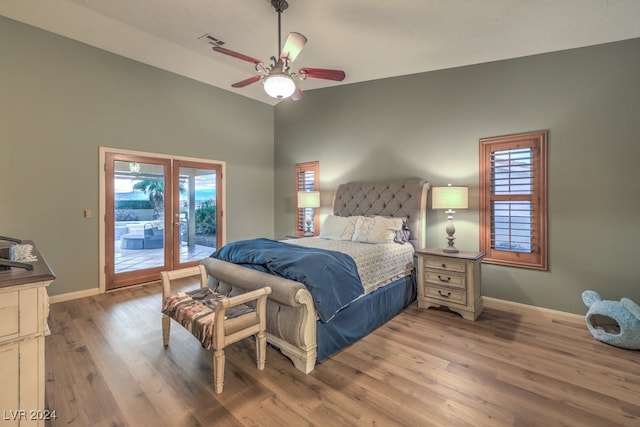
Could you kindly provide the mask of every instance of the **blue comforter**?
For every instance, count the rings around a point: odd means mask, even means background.
[[[314,300],[317,311],[321,321],[326,322],[332,319],[337,312],[365,293],[354,260],[348,255],[340,252],[308,247],[261,238],[231,242],[214,253],[210,257],[237,264],[303,283],[310,292]]]

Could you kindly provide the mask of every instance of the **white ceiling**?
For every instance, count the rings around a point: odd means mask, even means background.
[[[282,15],[283,43],[289,31],[301,32],[310,40],[293,65],[294,72],[301,66],[344,69],[347,78],[342,82],[310,79],[296,83],[305,91],[319,88],[517,57],[640,37],[640,0],[289,0],[289,7]],[[270,57],[277,54],[277,14],[267,0],[0,0],[0,14],[5,16],[156,67],[170,71],[272,105],[277,101],[266,96],[259,82],[241,89],[231,88],[231,84],[256,74],[252,64],[214,52],[201,36],[209,34],[224,41],[226,48],[269,62]]]

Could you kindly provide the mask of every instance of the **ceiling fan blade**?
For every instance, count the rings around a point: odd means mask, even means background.
[[[245,61],[250,62],[256,64],[261,63],[263,62],[259,60],[243,54],[231,50],[218,46],[211,48],[216,52],[228,55]]]
[[[340,70],[324,69],[303,67],[299,71],[300,74],[306,76],[303,78],[315,78],[331,80],[338,81],[343,81],[346,75],[344,71]]]
[[[262,75],[256,75],[242,81],[236,83],[232,85],[232,87],[237,88],[241,88],[258,81],[262,78]]]
[[[290,32],[281,52],[280,57],[282,59],[288,58],[289,62],[293,62],[297,57],[307,43],[307,38],[303,35],[299,33],[295,32]]]
[[[302,90],[298,87],[297,86],[295,92],[291,95],[291,99],[294,101],[296,101],[301,100],[304,96],[304,94]]]

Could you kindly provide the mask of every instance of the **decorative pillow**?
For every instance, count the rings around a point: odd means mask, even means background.
[[[408,225],[406,220],[403,220],[402,223],[401,229],[396,231],[395,235],[394,242],[398,243],[403,244],[409,241],[410,239],[410,229]]]
[[[354,241],[366,243],[388,243],[393,242],[397,231],[402,229],[403,218],[387,218],[380,216],[376,216],[374,217],[361,217],[357,220],[352,240]]]
[[[326,217],[318,237],[326,239],[337,240],[352,240],[356,223],[359,217],[357,216],[343,217],[331,215]]]

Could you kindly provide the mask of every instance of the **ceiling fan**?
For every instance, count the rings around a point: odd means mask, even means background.
[[[290,32],[283,46],[281,42],[281,13],[288,8],[287,0],[270,0],[271,4],[278,13],[278,56],[271,56],[272,64],[266,67],[263,62],[254,58],[216,45],[212,48],[216,52],[228,55],[238,59],[253,63],[258,74],[236,83],[231,87],[240,88],[259,81],[263,82],[265,91],[268,95],[278,99],[284,99],[289,97],[296,102],[303,97],[303,92],[294,82],[295,77],[304,80],[308,78],[314,78],[341,81],[345,78],[345,71],[339,70],[303,67],[296,73],[290,70],[291,64],[301,52],[307,42],[307,38],[302,34],[295,32]]]

